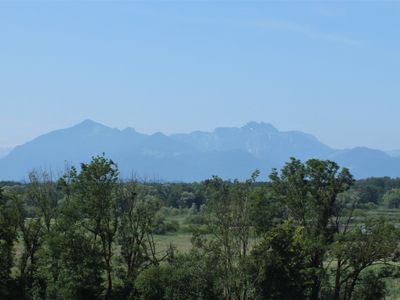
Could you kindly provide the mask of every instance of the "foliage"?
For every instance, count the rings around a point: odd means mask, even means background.
[[[386,208],[400,208],[400,188],[395,188],[397,189],[392,189],[386,192],[383,197],[383,202]]]
[[[304,164],[300,161],[293,158],[285,166],[279,175],[275,169],[270,176],[272,187],[275,193],[285,205],[288,211],[289,216],[293,218],[300,226],[304,227],[308,237],[311,241],[311,255],[309,267],[314,269],[313,282],[310,299],[315,300],[319,299],[323,279],[326,273],[324,262],[326,258],[327,247],[333,240],[334,233],[338,231],[338,221],[342,212],[342,204],[338,200],[338,196],[349,189],[354,182],[353,178],[348,169],[341,169],[335,162],[312,159],[308,161]]]
[[[78,224],[69,224],[68,228],[61,226],[53,231],[47,242],[48,246],[43,253],[43,263],[41,267],[41,273],[47,275],[47,296],[51,299],[100,299],[103,291],[102,282],[102,275],[105,269],[104,263],[101,258],[101,252],[100,247],[92,242],[92,239],[85,234],[85,232],[80,229]]]
[[[133,181],[121,186],[119,197],[121,211],[120,214],[120,223],[118,231],[118,241],[121,247],[121,256],[126,268],[126,272],[122,277],[125,283],[125,288],[127,293],[134,294],[133,284],[138,276],[143,270],[152,265],[157,266],[164,259],[168,256],[168,252],[160,259],[156,250],[153,234],[158,224],[156,217],[161,205],[158,200],[151,196],[142,196],[138,191],[137,183]]]
[[[260,244],[256,246],[252,252],[253,264],[253,274],[258,297],[260,299],[307,299],[309,287],[310,288],[312,270],[308,265],[310,255],[305,242],[306,237],[303,227],[295,227],[292,221],[287,221],[271,230],[265,237]]]
[[[166,272],[164,271],[165,267],[163,266],[153,266],[143,271],[141,274],[140,274],[135,282],[135,286],[140,295],[140,299],[145,300],[157,300],[164,299],[165,291],[165,278]]]
[[[155,299],[159,300],[202,299],[246,300],[251,299],[331,299],[338,300],[361,299],[383,299],[387,294],[386,282],[398,279],[399,237],[396,209],[366,211],[385,202],[390,207],[397,207],[399,179],[379,178],[359,181],[353,186],[354,181],[349,171],[341,168],[334,162],[313,159],[304,163],[292,158],[281,171],[273,170],[269,182],[258,182],[258,171],[245,181],[230,180],[214,177],[201,183],[153,183],[134,180],[121,181],[116,163],[102,155],[94,157],[78,169],[71,166],[61,179],[55,183],[50,173],[31,171],[27,184],[0,183],[0,299]],[[175,237],[184,237],[176,240],[178,248],[171,244]]]
[[[252,177],[242,184],[238,181],[224,181],[220,178],[216,177],[206,181],[205,184],[209,197],[206,206],[206,212],[212,238],[211,243],[220,248],[220,257],[219,262],[222,270],[221,279],[221,284],[223,288],[223,297],[227,299],[250,299],[252,292],[252,287],[251,280],[246,268],[248,268],[249,258],[250,235],[253,225],[251,221],[252,193],[259,171],[252,173]],[[201,245],[205,249],[210,246],[203,242]]]
[[[155,299],[177,300],[214,299],[220,299],[221,290],[217,285],[221,271],[218,267],[218,257],[214,254],[217,252],[204,252],[197,250],[192,250],[190,253],[177,256],[169,260],[168,264],[158,266],[154,266],[144,271],[139,276],[136,282],[136,287],[142,299],[148,300]]]
[[[113,161],[102,156],[93,157],[90,164],[81,163],[81,173],[77,173],[76,169],[72,168],[69,173],[65,175],[60,182],[60,185],[72,195],[74,201],[78,201],[80,208],[80,225],[84,228],[92,235],[94,243],[100,238],[101,252],[106,269],[107,277],[107,287],[106,298],[110,298],[112,293],[113,286],[112,273],[113,271],[112,260],[114,253],[113,244],[116,237],[118,226],[118,207],[116,195],[118,177],[119,173],[116,165]]]
[[[387,292],[386,285],[384,280],[379,272],[375,272],[370,270],[362,274],[362,275],[359,281],[356,286],[354,293],[353,300],[382,300],[386,298]]]
[[[335,288],[335,299],[351,299],[355,288],[362,272],[375,264],[385,264],[396,259],[398,243],[400,236],[400,232],[394,226],[383,219],[367,219],[363,224],[358,226],[351,231],[338,234],[335,242],[332,248],[332,255],[335,259],[336,263]]]
[[[354,187],[355,190],[359,192],[360,196],[360,204],[369,203],[373,203],[379,205],[381,205],[383,201],[383,197],[386,192],[392,189],[400,188],[400,178],[380,177],[382,178],[370,178],[357,181]]]
[[[13,207],[12,199],[6,195],[3,194],[2,188],[0,188],[0,298],[4,298],[8,297],[9,292],[7,288],[11,282],[11,269],[14,264],[14,259],[13,246],[17,238],[17,229],[18,225],[16,212]]]

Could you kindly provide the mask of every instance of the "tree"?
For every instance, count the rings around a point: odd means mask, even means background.
[[[11,274],[11,269],[14,264],[14,255],[13,250],[14,244],[18,237],[17,232],[18,224],[17,220],[17,216],[13,206],[12,199],[8,196],[3,194],[3,190],[4,189],[0,188],[0,298],[5,298],[9,297],[11,292],[10,288]]]
[[[256,171],[252,175],[250,179],[243,183],[236,180],[232,182],[223,180],[217,177],[213,177],[212,179],[205,182],[209,197],[206,206],[208,221],[212,235],[221,249],[221,261],[223,272],[221,279],[223,290],[224,299],[235,299],[242,300],[251,298],[251,289],[252,285],[246,269],[248,264],[248,256],[250,237],[250,233],[253,226],[251,219],[252,194],[255,182],[260,172]]]
[[[138,290],[140,297],[139,299],[144,300],[157,300],[164,299],[165,291],[165,274],[164,270],[165,266],[152,266],[145,270],[140,274],[135,282],[135,288]]]
[[[39,293],[43,294],[43,287],[38,271],[39,264],[38,263],[38,252],[41,248],[44,242],[46,230],[41,218],[33,217],[35,218],[28,218],[28,212],[26,208],[26,198],[18,196],[15,199],[16,210],[18,214],[18,228],[21,234],[23,248],[19,264],[19,274],[21,283],[26,297],[32,297],[35,288],[39,288]]]
[[[99,299],[103,291],[103,276],[105,269],[100,243],[93,242],[93,238],[83,226],[80,213],[81,207],[79,201],[70,201],[66,196],[59,207],[59,214],[57,219],[53,220],[50,232],[46,234],[44,247],[39,251],[40,258],[39,273],[46,278],[47,291],[46,295],[48,299],[58,299],[62,300],[73,299],[82,300]]]
[[[336,261],[340,261],[340,266],[338,263],[338,269],[340,273],[336,272],[336,279],[334,299],[340,299],[347,300],[351,299],[355,288],[360,276],[363,271],[372,266],[378,264],[386,264],[393,260],[397,254],[398,248],[398,242],[400,235],[399,230],[394,227],[394,225],[383,219],[367,219],[363,224],[359,225],[354,229],[343,234],[338,234],[335,242],[332,247],[332,254]]]
[[[400,208],[400,188],[395,188],[397,189],[392,189],[387,191],[384,195],[383,197],[383,201],[384,205],[388,208]]]
[[[260,244],[256,245],[252,252],[252,273],[254,277],[257,299],[284,299],[288,300],[293,299],[307,299],[308,292],[310,285],[311,274],[309,264],[310,255],[303,226],[296,226],[291,219],[269,231],[263,239]]]
[[[87,230],[92,235],[94,244],[100,239],[101,252],[106,268],[107,282],[106,299],[110,299],[112,293],[113,285],[112,274],[113,270],[112,263],[112,258],[114,254],[113,244],[115,240],[118,227],[118,205],[117,200],[118,176],[119,174],[117,166],[113,161],[102,156],[95,156],[89,164],[82,163],[79,174],[73,167],[64,177],[60,183],[69,194],[78,202],[78,206],[81,212],[80,218],[81,226]]]
[[[386,269],[382,271],[378,271],[368,270],[361,275],[358,281],[352,297],[352,299],[359,300],[382,300],[386,299],[388,288],[387,290],[385,279],[387,279],[385,275]]]
[[[138,277],[135,283],[140,299],[149,300],[153,299],[156,300],[162,299],[169,300],[196,300],[200,299],[215,300],[220,299],[221,291],[218,286],[218,279],[221,274],[218,265],[218,250],[215,252],[205,252],[194,249],[186,254],[182,254],[172,257],[164,264],[156,266],[152,266],[142,272]]]
[[[56,219],[58,211],[58,201],[60,197],[55,184],[50,174],[45,171],[40,173],[34,170],[29,173],[29,181],[27,193],[27,203],[33,205],[36,209],[36,217],[42,218],[43,223],[46,228],[47,232],[50,232],[52,221]]]
[[[58,275],[55,277],[51,276],[47,277],[48,291],[47,296],[51,299],[75,299],[80,300],[99,299],[103,290],[102,283],[103,281],[102,276],[104,269],[104,263],[101,258],[101,248],[97,247],[87,235],[75,225],[74,227],[62,232],[53,232],[53,236],[48,241],[49,246],[46,250],[45,257],[51,257],[58,256],[58,262],[56,271]],[[44,263],[41,270],[42,274],[53,271],[52,265],[46,265],[47,260],[43,259]]]
[[[252,194],[251,213],[250,218],[257,234],[260,236],[262,236],[267,233],[273,228],[283,222],[285,218],[285,209],[275,196],[272,191],[271,187],[265,183],[259,183],[255,188]]]
[[[310,266],[314,269],[313,284],[311,290],[311,299],[315,300],[319,299],[322,280],[325,274],[324,261],[327,250],[327,245],[332,242],[334,234],[337,230],[335,222],[339,216],[336,214],[341,211],[337,209],[338,202],[337,199],[338,195],[348,190],[354,182],[353,178],[349,171],[345,168],[341,169],[335,162],[313,159],[309,160],[304,164],[300,161],[292,158],[290,162],[285,165],[280,174],[275,169],[270,176],[271,183],[276,195],[285,205],[289,214],[299,225],[304,227],[308,236],[312,239],[312,250]]]
[[[160,202],[153,197],[146,196],[140,193],[137,182],[132,181],[127,183],[121,184],[119,196],[120,216],[120,221],[118,233],[118,241],[121,247],[121,253],[126,269],[125,279],[127,287],[130,291],[133,287],[133,283],[142,270],[146,268],[150,265],[157,265],[168,256],[168,252],[159,258],[155,245],[153,234],[155,226],[155,217],[160,208]]]

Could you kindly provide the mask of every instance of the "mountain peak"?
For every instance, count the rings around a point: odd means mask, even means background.
[[[273,125],[269,123],[261,122],[249,121],[246,125],[241,128],[243,129],[253,131],[259,131],[274,132],[278,132],[278,131]]]
[[[127,127],[123,129],[122,132],[127,133],[137,133],[137,132],[134,128],[130,127]]]
[[[90,119],[86,119],[74,126],[73,127],[85,128],[102,127],[106,127],[106,126],[102,124],[97,122]]]

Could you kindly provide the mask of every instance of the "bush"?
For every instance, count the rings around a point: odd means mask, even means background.
[[[175,216],[179,215],[179,210],[177,208],[171,207],[162,207],[159,212],[162,216],[166,217],[171,216]]]
[[[218,270],[213,259],[209,257],[206,258],[199,253],[192,252],[191,254],[181,255],[176,257],[168,263],[160,266],[155,266],[143,271],[139,276],[135,282],[135,286],[139,295],[139,299],[146,300],[175,300],[220,299],[217,295],[221,292],[215,284],[219,277]]]
[[[174,220],[170,221],[165,223],[166,232],[177,232],[179,230],[180,226],[178,221]]]
[[[158,223],[154,231],[155,234],[159,234],[161,235],[165,234],[169,232],[176,232],[178,231],[180,226],[178,221],[174,220],[166,222],[167,221],[162,221]]]
[[[184,219],[184,223],[186,224],[190,224],[201,225],[207,224],[207,221],[203,214],[192,214],[190,215],[189,215]]]
[[[157,300],[164,299],[165,289],[165,276],[164,267],[160,266],[153,266],[143,271],[138,277],[135,282],[135,287],[140,295],[140,299],[145,300]]]
[[[376,300],[385,299],[387,292],[386,285],[384,281],[380,275],[372,271],[367,271],[361,278],[356,286],[353,299],[358,300]]]

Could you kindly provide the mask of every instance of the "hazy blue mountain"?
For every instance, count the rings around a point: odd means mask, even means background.
[[[356,178],[375,177],[380,177],[385,176],[396,177],[400,177],[400,159],[389,156],[387,153],[379,150],[375,150],[363,147],[358,147],[353,149],[337,151],[328,158],[335,161],[340,165],[348,167]]]
[[[11,152],[12,148],[8,147],[0,147],[0,158],[2,158],[6,156]]]
[[[246,178],[257,168],[261,170],[265,179],[272,168],[280,168],[292,156],[305,160],[311,158],[331,159],[337,161],[340,165],[349,167],[356,177],[360,178],[374,176],[400,176],[400,159],[392,157],[381,151],[364,148],[358,148],[347,150],[335,150],[323,144],[311,135],[297,131],[282,132],[270,124],[251,122],[240,128],[218,128],[211,132],[198,131],[186,134],[176,134],[168,136],[160,133],[150,135],[139,133],[131,128],[121,130],[108,127],[90,120],[87,120],[73,127],[54,131],[43,135],[23,145],[14,148],[7,156],[0,159],[0,179],[24,180],[28,172],[34,168],[51,170],[56,178],[63,173],[67,164],[77,165],[81,162],[88,162],[93,155],[104,153],[118,163],[123,177],[137,176],[150,180],[187,181],[202,180],[215,174],[225,178]]]
[[[386,151],[387,154],[393,157],[400,157],[400,150],[389,150],[391,151]]]
[[[175,140],[184,142],[203,152],[214,151],[229,151],[233,149],[244,151],[263,161],[267,161],[271,164],[280,166],[292,156],[301,159],[306,159],[311,157],[320,158],[326,157],[335,151],[318,141],[314,136],[297,131],[279,132],[272,124],[262,123],[250,122],[241,128],[216,128],[212,133],[199,131],[188,134],[178,134],[170,136]]]

